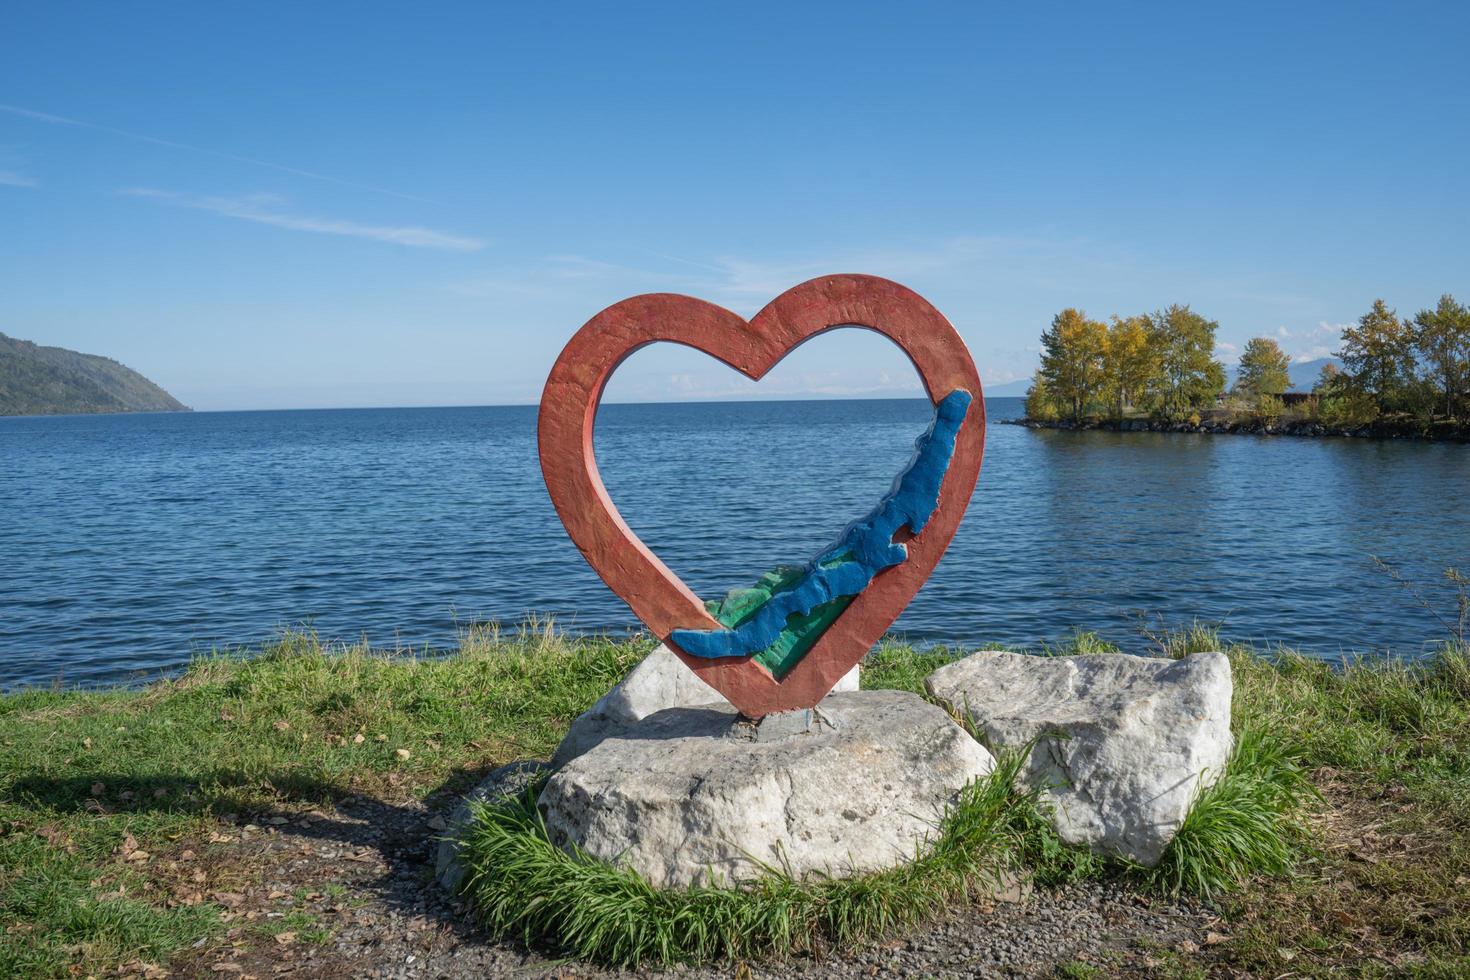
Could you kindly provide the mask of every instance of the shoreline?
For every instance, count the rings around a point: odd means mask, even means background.
[[[72,410],[52,411],[42,410],[13,413],[9,412],[0,413],[0,419],[72,417],[87,417],[121,415],[164,414],[188,414],[196,411],[191,407],[185,406],[180,408],[144,408],[132,409],[98,408],[94,410]]]
[[[1004,424],[1036,429],[1051,429],[1069,431],[1091,431],[1284,436],[1304,438],[1344,438],[1459,443],[1470,443],[1470,427],[1452,424],[1432,424],[1427,431],[1419,423],[1396,419],[1382,420],[1358,426],[1332,426],[1317,422],[1301,420],[1266,423],[1258,421],[1235,422],[1223,419],[1202,419],[1197,424],[1188,421],[1176,422],[1141,418],[1117,420],[1093,419],[1076,422],[1065,420],[1039,420],[1027,418],[996,420]]]

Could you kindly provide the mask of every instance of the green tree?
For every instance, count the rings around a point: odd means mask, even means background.
[[[1056,401],[1047,386],[1047,381],[1039,369],[1033,376],[1031,385],[1026,394],[1025,411],[1026,418],[1039,421],[1052,421],[1059,417],[1059,413]]]
[[[1342,337],[1342,350],[1338,353],[1357,388],[1375,399],[1381,410],[1398,406],[1413,375],[1414,366],[1413,339],[1408,326],[1380,299],[1375,299],[1371,311],[1359,318],[1357,326],[1344,330]]]
[[[1090,406],[1104,390],[1103,358],[1107,339],[1107,328],[1103,323],[1089,319],[1079,310],[1069,307],[1054,317],[1051,326],[1042,336],[1042,358],[1040,372],[1052,397],[1070,410],[1070,417],[1075,421],[1080,420]]]
[[[1126,407],[1143,404],[1149,393],[1159,382],[1162,369],[1161,359],[1152,342],[1148,317],[1141,315],[1127,318],[1114,317],[1108,332],[1103,358],[1103,366],[1107,388],[1114,406],[1115,415],[1121,419]]]
[[[1318,378],[1313,387],[1313,392],[1323,395],[1329,395],[1335,392],[1339,386],[1343,377],[1343,372],[1332,362],[1328,361],[1321,366]]]
[[[1443,396],[1445,416],[1454,416],[1470,392],[1470,308],[1455,301],[1453,296],[1445,293],[1434,310],[1421,310],[1411,325],[1412,345],[1424,367],[1426,377]]]
[[[1180,416],[1191,409],[1207,407],[1225,388],[1225,372],[1222,364],[1213,358],[1217,322],[1209,320],[1194,312],[1186,305],[1175,304],[1150,316],[1150,330],[1153,348],[1158,352],[1162,370],[1161,392],[1164,412],[1170,416]]]
[[[1379,414],[1377,401],[1360,387],[1350,375],[1329,362],[1322,366],[1313,390],[1318,397],[1317,418],[1328,425],[1362,425],[1373,421]]]
[[[1264,396],[1280,396],[1290,385],[1289,371],[1290,357],[1284,353],[1274,338],[1258,337],[1249,340],[1239,360],[1239,372],[1233,389],[1258,401]]]
[[[1103,361],[1107,339],[1106,326],[1098,321],[1090,320],[1079,310],[1068,308],[1057,315],[1042,337],[1043,352],[1040,374],[1051,397],[1070,411],[1072,420],[1079,420],[1104,391],[1106,379]]]

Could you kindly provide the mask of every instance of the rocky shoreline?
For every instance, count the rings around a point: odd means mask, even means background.
[[[1094,430],[1120,432],[1157,432],[1211,434],[1275,435],[1281,436],[1392,439],[1470,443],[1470,426],[1448,421],[1437,421],[1426,427],[1414,419],[1386,419],[1359,426],[1333,426],[1309,420],[1292,420],[1273,423],[1206,418],[1196,423],[1187,421],[1175,422],[1142,418],[1118,420],[1094,419],[1077,422],[1065,420],[1041,420],[1019,418],[1000,420],[1005,423],[1036,429],[1053,429],[1073,431]]]

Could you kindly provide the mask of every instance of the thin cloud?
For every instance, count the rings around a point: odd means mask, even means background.
[[[567,280],[609,283],[622,293],[644,288],[687,293],[727,304],[738,312],[749,314],[793,285],[819,275],[844,271],[870,271],[901,279],[948,275],[991,266],[1002,258],[1023,256],[1035,261],[1086,251],[1086,241],[1013,236],[962,236],[909,248],[844,250],[822,257],[784,262],[765,262],[727,256],[701,261],[639,247],[634,250],[682,268],[675,270],[631,266],[579,254],[554,254],[525,266],[506,268],[449,287],[468,296],[562,294]]]
[[[84,129],[169,148],[207,155],[346,187],[424,203],[436,203],[424,198],[368,184],[343,179],[269,161],[185,143],[7,104],[0,104],[0,111],[47,124]]]
[[[17,187],[34,188],[39,186],[39,181],[14,171],[0,170],[0,185]]]
[[[1319,321],[1317,325],[1302,334],[1292,334],[1289,339],[1294,341],[1292,355],[1297,361],[1306,361],[1335,356],[1342,345],[1342,332],[1352,324]]]
[[[718,273],[714,276],[701,277],[700,288],[711,296],[729,302],[738,309],[767,301],[797,282],[836,271],[869,271],[905,281],[973,274],[974,270],[995,269],[1003,261],[1024,258],[1031,267],[1064,257],[1077,258],[1089,254],[1088,243],[1080,239],[1050,238],[1045,236],[967,235],[909,247],[848,250],[809,260],[771,263],[732,257],[718,257],[713,264],[691,263]],[[1023,278],[1030,285],[1052,289],[1056,284],[1037,277],[1033,268],[1023,271],[1012,264],[1007,275]],[[1088,257],[1089,264],[1096,266],[1098,261]]]
[[[385,226],[367,225],[345,220],[295,214],[280,210],[285,201],[275,195],[254,195],[240,198],[199,196],[147,188],[128,188],[119,192],[125,195],[291,230],[360,238],[404,246],[474,252],[484,247],[484,240],[450,234],[418,226]]]
[[[1351,324],[1331,323],[1323,320],[1308,328],[1293,328],[1283,325],[1270,329],[1262,335],[1277,340],[1282,350],[1296,363],[1301,363],[1335,357],[1341,346],[1341,334]],[[1222,341],[1217,343],[1216,350],[1217,355],[1237,355],[1240,349],[1234,344]]]

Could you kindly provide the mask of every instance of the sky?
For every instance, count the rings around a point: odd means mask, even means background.
[[[822,273],[861,272],[893,278],[921,292],[960,329],[987,385],[1029,377],[1043,328],[1067,305],[1104,319],[1186,302],[1219,323],[1220,356],[1229,363],[1250,336],[1273,335],[1298,360],[1324,356],[1376,296],[1410,314],[1449,292],[1470,298],[1470,4],[1145,5],[786,3],[774,4],[38,3],[10,5],[0,28],[0,333],[118,358],[199,410],[535,402],[561,345],[599,309],[637,292],[687,292],[750,315],[787,287]],[[796,351],[758,386],[690,351],[659,346],[634,354],[610,383],[609,400],[917,394],[917,380],[901,352],[870,333],[838,330]]]

